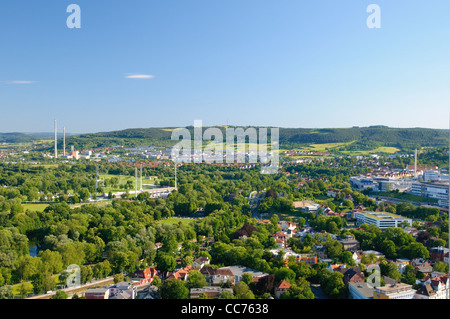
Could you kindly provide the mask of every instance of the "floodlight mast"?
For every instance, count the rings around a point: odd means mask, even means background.
[[[176,191],[177,189],[177,160],[175,157],[174,164],[174,174],[175,184],[174,184]]]

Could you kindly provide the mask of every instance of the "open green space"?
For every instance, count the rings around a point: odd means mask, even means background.
[[[177,225],[181,222],[182,224],[186,225],[192,222],[194,220],[190,219],[184,218],[171,217],[166,219],[158,221],[159,224]]]
[[[378,196],[394,198],[400,200],[410,201],[415,202],[425,202],[436,203],[439,201],[436,199],[428,197],[424,197],[404,192],[398,192],[392,191],[390,192],[372,192],[371,195],[374,196]]]
[[[27,210],[39,212],[43,212],[45,209],[49,204],[22,204],[22,206],[24,209],[25,212]]]

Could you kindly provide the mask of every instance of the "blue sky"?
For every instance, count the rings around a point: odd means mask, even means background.
[[[5,0],[0,2],[0,132],[52,132],[53,119],[57,118],[59,128],[75,133],[105,131],[132,128],[193,125],[194,119],[203,120],[203,125],[248,125],[309,128],[384,125],[395,127],[417,127],[448,128],[450,102],[450,1],[376,0],[269,0],[113,0]],[[73,2],[81,7],[81,29],[68,29],[66,7]],[[366,7],[373,2],[381,7],[381,29],[368,29]],[[131,75],[147,75],[147,78],[127,78]]]

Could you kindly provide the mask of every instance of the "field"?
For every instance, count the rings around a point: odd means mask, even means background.
[[[386,147],[382,146],[369,150],[346,150],[346,146],[347,147],[356,142],[355,140],[350,142],[338,143],[314,144],[306,145],[302,147],[293,149],[292,151],[300,151],[323,152],[331,152],[329,153],[337,152],[352,156],[359,155],[369,155],[378,153],[382,153],[393,154],[400,151],[400,149],[393,147]],[[280,149],[280,154],[284,151],[290,151],[285,149]],[[308,157],[306,156],[297,156],[300,157]],[[290,157],[295,158],[295,155]]]
[[[342,153],[349,155],[367,155],[380,153],[384,153],[393,154],[400,151],[400,149],[393,147],[378,147],[378,148],[370,150],[364,151],[342,151]]]
[[[49,204],[22,204],[22,206],[24,209],[25,212],[27,210],[39,212],[43,212],[45,209]]]
[[[356,141],[351,141],[353,142],[334,143],[316,144],[311,144],[303,146],[298,148],[292,149],[292,151],[298,151],[325,152],[330,152],[334,149],[342,147],[347,146],[354,143]],[[280,152],[286,151],[290,151],[289,150],[285,149],[280,149]]]

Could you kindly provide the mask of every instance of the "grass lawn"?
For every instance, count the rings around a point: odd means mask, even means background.
[[[22,204],[22,206],[24,209],[25,212],[27,210],[39,212],[43,212],[48,205],[49,207],[49,204]]]
[[[174,217],[170,217],[170,218],[159,221],[158,223],[163,224],[168,224],[170,225],[177,224],[180,222],[187,225],[193,221],[193,219],[179,218]]]
[[[21,288],[21,284],[16,285],[12,286],[12,294],[17,297],[21,296],[21,292],[20,294]],[[29,282],[27,282],[23,284],[24,286],[25,294],[29,294],[33,292],[33,285]]]
[[[21,295],[21,288],[22,284],[12,285],[12,292],[14,296],[20,297]],[[23,283],[25,291],[25,294],[28,294],[33,293],[33,286],[31,282],[27,282]],[[53,275],[53,278],[55,282],[55,288],[63,284],[63,282],[60,282],[59,277],[59,275]]]

